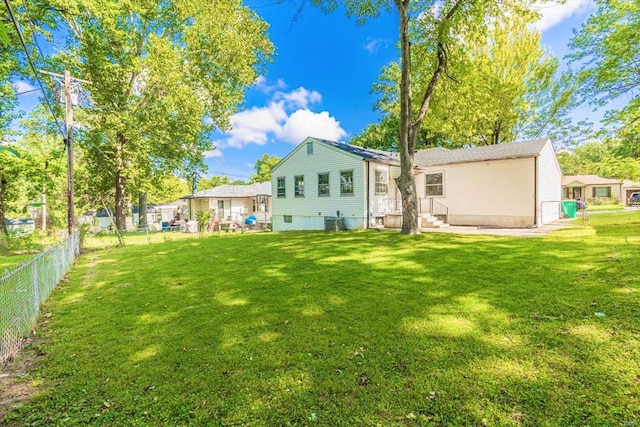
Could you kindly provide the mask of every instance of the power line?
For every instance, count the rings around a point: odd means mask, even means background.
[[[209,160],[211,161],[220,164],[220,165],[235,169],[244,172],[249,172],[253,173],[248,168],[244,167],[238,167],[233,165],[235,164],[228,162],[223,162],[218,160],[212,159]]]
[[[46,95],[46,91],[44,90],[44,86],[39,76],[36,68],[32,60],[27,47],[22,33],[20,27],[8,1],[9,0],[4,0],[5,5],[18,35],[20,42],[25,53],[30,66],[39,85],[44,95],[44,98],[53,117],[57,126],[61,136],[66,137],[66,133],[63,129],[53,108],[49,100]]]
[[[36,89],[27,90],[22,92],[17,92],[16,94],[17,96],[26,94],[42,90],[38,88],[34,88]]]

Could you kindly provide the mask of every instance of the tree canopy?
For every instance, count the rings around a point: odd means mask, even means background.
[[[256,173],[252,174],[250,178],[251,182],[269,182],[271,179],[271,170],[275,165],[279,163],[281,159],[279,157],[270,155],[265,153],[261,158],[256,161],[255,168]]]
[[[418,205],[414,173],[414,155],[417,140],[424,123],[428,123],[434,113],[438,92],[445,98],[449,93],[444,80],[451,79],[451,70],[457,61],[463,62],[464,45],[475,39],[486,40],[487,28],[497,23],[511,20],[518,15],[534,17],[529,7],[529,2],[507,0],[495,1],[447,0],[443,1],[429,0],[344,0],[344,4],[348,12],[360,21],[377,16],[382,10],[395,8],[399,16],[398,24],[400,55],[397,67],[399,89],[397,93],[398,151],[400,155],[401,173],[396,180],[401,195],[403,213],[402,234],[418,234]],[[325,2],[316,0],[330,9],[340,4],[337,0]]]
[[[640,88],[640,74],[638,70],[640,62],[640,3],[636,0],[609,0],[596,2],[597,9],[575,34],[570,43],[571,52],[568,56],[572,63],[579,65],[578,81],[583,101],[596,106],[605,106],[614,100],[623,106],[610,110],[607,116],[607,123],[614,126],[613,132],[621,144],[630,146],[626,150],[627,154],[637,158],[640,154],[640,146],[637,136],[640,132],[640,98],[637,93]]]
[[[231,116],[242,102],[245,88],[253,83],[274,49],[266,35],[267,25],[253,12],[237,0],[213,3],[178,0],[122,2],[88,0],[37,0],[37,7],[50,8],[59,12],[70,35],[66,49],[58,55],[54,64],[59,70],[70,69],[74,75],[92,81],[86,88],[90,101],[86,106],[83,127],[78,139],[93,185],[89,190],[94,194],[112,193],[115,197],[116,222],[117,228],[124,228],[125,208],[128,193],[143,193],[170,174],[181,171],[187,177],[204,168],[203,152],[212,148],[207,133],[214,128],[227,129]]]

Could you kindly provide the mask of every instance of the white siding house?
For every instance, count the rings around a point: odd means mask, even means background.
[[[499,227],[532,227],[550,223],[558,219],[560,213],[559,206],[561,199],[561,172],[550,140],[547,138],[530,141],[450,150],[439,148],[420,150],[416,153],[416,164],[425,174],[416,178],[419,197],[430,197],[446,207],[448,212],[447,222],[452,225],[469,225]],[[430,175],[442,176],[442,194],[427,194],[426,180]]]
[[[367,200],[377,200],[372,190],[371,180],[375,179],[375,170],[389,171],[390,164],[395,161],[392,154],[314,138],[307,138],[275,166],[271,172],[272,178],[273,212],[272,221],[274,230],[321,230],[325,228],[325,218],[331,219],[335,217],[341,218],[346,229],[367,228]],[[386,192],[381,198],[388,197]]]
[[[604,178],[597,175],[570,175],[562,177],[562,195],[564,199],[593,201],[593,199],[602,199],[606,200],[617,199],[622,201],[624,197],[623,192],[623,180]]]
[[[258,222],[268,222],[271,218],[271,186],[269,182],[246,185],[233,185],[227,184],[204,190],[182,198],[189,203],[189,219],[195,219],[197,212],[204,211],[216,212],[222,222],[242,223],[249,215],[255,215]]]
[[[452,150],[437,148],[416,151],[415,157],[415,177],[421,215],[433,215],[453,225],[467,225],[505,227],[533,227],[553,222],[559,218],[561,195],[561,173],[549,138],[523,142]],[[394,180],[400,172],[398,155],[314,138],[307,138],[279,163],[272,171],[272,190],[274,195],[273,230],[317,230],[325,228],[325,218],[342,217],[346,229],[365,228],[379,225],[398,226],[401,210],[400,196]],[[344,172],[353,173],[353,193],[344,194]],[[305,183],[302,193],[300,183]]]

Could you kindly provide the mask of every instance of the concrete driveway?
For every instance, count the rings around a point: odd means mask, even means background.
[[[530,237],[538,237],[547,235],[553,231],[564,228],[580,227],[578,225],[572,224],[576,219],[561,219],[556,222],[535,228],[498,228],[471,226],[451,226],[443,228],[431,228],[421,229],[421,232],[426,233],[434,232],[439,233],[472,234],[483,235],[509,236]]]

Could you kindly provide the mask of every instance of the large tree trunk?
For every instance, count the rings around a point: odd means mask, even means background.
[[[400,104],[401,108],[400,115],[399,146],[401,165],[401,174],[396,180],[402,199],[403,219],[401,233],[406,234],[419,234],[418,221],[418,212],[417,195],[415,183],[414,168],[415,133],[412,127],[412,100],[411,77],[411,58],[408,23],[408,10],[409,2],[396,0],[396,4],[400,15],[400,33],[402,57],[402,70],[400,86]]]
[[[4,194],[4,186],[5,182],[0,174],[0,233],[5,234],[3,235],[8,235],[8,231],[6,227],[5,220]]]
[[[123,150],[124,146],[127,141],[125,136],[118,132],[116,144],[116,162],[115,185],[115,220],[117,231],[126,231],[126,192],[124,172],[124,158]]]
[[[437,63],[436,68],[422,97],[420,108],[414,120],[412,112],[413,98],[411,83],[411,44],[409,38],[409,22],[408,11],[411,0],[394,0],[400,17],[401,65],[400,100],[400,119],[399,146],[401,165],[401,175],[396,179],[403,203],[403,222],[401,232],[405,234],[419,234],[419,223],[418,204],[414,173],[414,162],[415,140],[421,125],[429,109],[430,101],[441,75],[447,67],[447,57],[446,48],[440,36],[436,47]],[[464,0],[457,0],[441,21],[450,21],[460,7]]]
[[[139,218],[138,227],[140,230],[144,230],[148,228],[147,217],[147,193],[140,193],[139,198]]]

